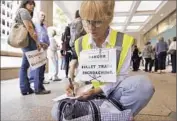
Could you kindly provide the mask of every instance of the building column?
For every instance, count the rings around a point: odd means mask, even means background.
[[[40,5],[41,11],[43,11],[46,15],[46,19],[45,24],[48,26],[46,27],[53,26],[53,0],[45,1],[41,0]]]

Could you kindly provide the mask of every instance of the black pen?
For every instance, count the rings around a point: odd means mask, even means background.
[[[72,82],[71,78],[69,78],[69,82],[73,91],[73,96],[75,96],[74,90],[74,86]]]

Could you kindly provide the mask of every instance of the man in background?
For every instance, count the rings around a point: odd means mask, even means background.
[[[39,17],[40,15],[40,17],[39,21],[35,23],[35,29],[37,33],[38,37],[38,39],[40,42],[41,46],[44,50],[45,52],[48,48],[48,47],[50,44],[49,38],[47,32],[46,26],[44,24],[45,19],[45,15],[44,12],[40,12]],[[39,83],[40,87],[39,90],[35,90],[35,94],[48,94],[52,92],[49,90],[45,90],[43,83],[50,83],[48,82],[44,82],[45,76],[44,77],[45,72],[45,68],[46,64],[45,64],[41,66],[39,70],[39,82],[34,81],[34,83]],[[30,79],[33,79],[34,73],[33,75],[33,71],[30,71]]]

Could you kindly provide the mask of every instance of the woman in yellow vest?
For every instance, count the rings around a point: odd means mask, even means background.
[[[115,2],[114,0],[108,0],[104,1],[82,1],[80,9],[80,14],[82,19],[83,25],[88,34],[76,40],[75,44],[75,48],[78,58],[80,57],[80,53],[82,50],[86,50],[100,48],[119,48],[118,55],[111,55],[117,57],[117,82],[113,83],[100,84],[98,81],[93,80],[92,83],[95,88],[91,89],[88,91],[80,95],[80,99],[85,100],[92,96],[99,94],[103,94],[109,98],[113,98],[117,100],[127,109],[131,109],[134,116],[138,114],[140,110],[145,107],[150,100],[154,92],[154,88],[152,85],[150,80],[146,77],[142,75],[134,76],[128,76],[128,72],[130,68],[131,54],[131,49],[133,42],[133,37],[123,33],[112,30],[109,26],[113,18]],[[57,103],[53,108],[52,112],[52,116],[57,120]],[[67,89],[68,96],[71,94],[71,88],[70,90],[71,85],[69,85]]]

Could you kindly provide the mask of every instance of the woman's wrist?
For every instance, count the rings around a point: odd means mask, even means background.
[[[96,95],[102,93],[102,92],[101,88],[94,88],[96,89],[92,89],[94,95]]]

